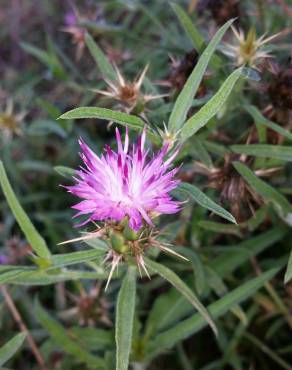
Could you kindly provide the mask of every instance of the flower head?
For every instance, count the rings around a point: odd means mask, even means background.
[[[97,16],[97,11],[88,10],[85,14],[81,14],[77,8],[73,6],[73,9],[66,12],[64,19],[64,25],[61,29],[62,31],[67,33],[72,36],[72,43],[76,45],[76,55],[75,55],[77,62],[82,58],[85,47],[86,28],[82,26],[82,22],[94,21]]]
[[[280,35],[280,33],[275,34],[269,37],[265,38],[265,34],[264,34],[258,38],[256,36],[256,32],[254,28],[251,28],[246,36],[242,30],[237,31],[232,25],[232,30],[234,34],[236,40],[234,44],[225,44],[224,54],[234,59],[237,66],[245,65],[246,64],[251,67],[255,67],[260,60],[273,57],[268,51],[264,50],[264,45]]]
[[[13,101],[9,98],[6,105],[6,109],[1,112],[0,113],[0,131],[2,130],[4,134],[5,137],[9,139],[14,135],[22,135],[21,124],[26,114],[24,111],[16,113],[14,111],[14,105]]]
[[[83,224],[92,221],[121,222],[126,216],[129,221],[129,227],[136,232],[143,226],[143,221],[153,227],[152,218],[162,214],[170,214],[178,212],[180,208],[180,203],[172,199],[169,192],[177,186],[179,181],[174,179],[179,168],[170,169],[173,160],[176,155],[177,151],[167,159],[165,159],[168,149],[168,145],[164,145],[164,147],[150,159],[148,155],[148,150],[145,150],[145,129],[139,138],[137,143],[132,145],[132,150],[129,149],[129,139],[127,130],[124,145],[122,143],[118,128],[116,134],[118,149],[116,153],[107,144],[104,153],[99,158],[82,140],[78,141],[82,150],[81,157],[86,167],[76,171],[75,185],[65,187],[70,192],[84,200],[72,207],[79,211],[76,216],[89,215],[89,217]]]
[[[116,72],[117,80],[113,81],[105,80],[110,89],[106,90],[93,90],[100,94],[114,99],[121,103],[123,106],[124,110],[128,113],[132,112],[134,109],[138,109],[140,114],[144,109],[147,102],[167,96],[165,94],[159,95],[155,95],[143,94],[141,91],[142,86],[146,73],[148,69],[149,65],[146,65],[142,72],[131,82],[125,80],[125,79],[115,64],[114,67]]]

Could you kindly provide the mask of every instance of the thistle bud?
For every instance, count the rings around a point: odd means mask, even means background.
[[[116,231],[112,231],[110,235],[110,240],[113,250],[120,254],[123,254],[128,252],[129,250],[129,248],[127,244],[126,243],[125,239],[122,234],[122,233]]]
[[[132,229],[128,226],[128,224],[124,227],[123,234],[126,239],[126,240],[133,241],[138,240],[140,235],[140,232],[137,232]]]

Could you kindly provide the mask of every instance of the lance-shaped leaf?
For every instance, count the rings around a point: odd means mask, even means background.
[[[195,294],[173,271],[159,263],[153,261],[145,258],[146,265],[152,270],[157,273],[166,280],[174,286],[201,314],[212,329],[217,336],[217,329],[215,324],[212,318],[207,310],[199,300]]]
[[[90,107],[80,107],[69,111],[61,115],[58,119],[77,119],[94,118],[107,120],[115,122],[136,130],[141,130],[145,125],[144,121],[140,118],[136,116],[121,112],[117,112],[106,108]]]
[[[182,192],[187,194],[193,200],[200,205],[205,208],[206,208],[212,212],[236,224],[236,221],[234,217],[227,211],[212,200],[199,189],[195,186],[191,184],[186,183],[182,183],[178,186],[177,190],[182,191]]]
[[[286,146],[275,145],[261,144],[253,144],[249,145],[232,145],[231,150],[236,153],[249,155],[250,156],[269,158],[282,160],[285,161],[292,161],[292,147]]]
[[[155,357],[159,353],[168,348],[172,347],[177,343],[199,331],[207,325],[205,321],[200,314],[196,314],[182,321],[173,327],[158,335],[153,342],[149,344],[147,351],[148,357],[148,361]],[[278,272],[277,267],[261,274],[260,276],[250,280],[243,284],[215,302],[208,306],[208,310],[215,319],[223,315],[237,305],[251,296],[267,282]]]
[[[227,100],[235,84],[241,75],[242,68],[238,68],[226,79],[220,88],[214,96],[196,113],[190,118],[186,121],[181,130],[180,135],[180,141],[183,142],[189,138],[193,135],[200,129],[208,123],[210,119],[216,115],[221,109]]]
[[[275,227],[269,230],[258,235],[243,241],[234,245],[229,245],[228,250],[224,246],[224,252],[221,252],[217,257],[212,259],[209,263],[209,267],[213,269],[218,273],[220,277],[226,277],[236,270],[238,268],[243,265],[252,258],[256,256],[269,248],[274,246],[286,236],[287,232],[287,228]],[[217,250],[221,247],[219,246],[211,247]]]
[[[57,321],[47,313],[41,305],[37,301],[35,310],[36,316],[39,321],[43,327],[47,330],[50,336],[56,345],[65,352],[77,358],[78,361],[87,364],[89,368],[100,369],[105,369],[104,360],[90,353],[84,349],[73,339],[71,339],[65,328]]]
[[[31,246],[34,251],[41,259],[46,260],[49,264],[50,257],[51,255],[45,241],[42,237],[38,232],[34,226],[21,206],[10,184],[4,167],[2,162],[0,160],[0,183],[2,187],[3,192],[10,207],[16,219],[19,226],[25,235],[27,240],[31,245]]]
[[[288,263],[287,268],[285,273],[284,282],[285,284],[289,282],[291,280],[292,276],[292,252],[291,250]]]
[[[0,349],[0,366],[1,366],[9,360],[16,352],[21,346],[26,337],[26,333],[19,333],[10,340],[3,346]]]
[[[86,262],[96,259],[101,256],[104,255],[104,251],[102,251],[94,249],[91,249],[87,250],[74,252],[56,255],[52,255],[52,258],[53,266],[48,269],[53,268],[53,269],[58,267],[58,268]]]
[[[193,99],[199,87],[207,67],[210,59],[223,36],[226,31],[230,26],[234,20],[230,20],[223,25],[217,32],[204,51],[201,56],[193,71],[186,82],[176,101],[172,112],[169,119],[168,127],[169,131],[173,132],[177,132],[182,126],[185,121],[187,113],[190,108],[192,104]]]
[[[181,6],[176,3],[172,3],[171,5],[177,16],[181,24],[192,43],[198,52],[199,52],[202,46],[204,45],[205,41],[204,39],[196,28],[188,14],[187,14]]]
[[[116,80],[116,75],[115,71],[113,67],[106,56],[97,44],[90,34],[87,33],[85,37],[85,41],[88,48],[90,52],[101,72],[104,78],[106,78],[113,81]]]
[[[276,210],[283,214],[287,214],[292,211],[292,206],[284,196],[271,186],[262,180],[257,177],[249,168],[242,163],[238,162],[233,162],[234,167],[239,173],[257,193],[261,195],[265,202],[270,202],[274,205]]]
[[[72,176],[74,176],[76,172],[75,170],[69,167],[63,166],[55,166],[54,169],[57,173],[66,178],[72,179]]]
[[[130,352],[131,352],[132,341],[133,327],[135,308],[136,292],[136,270],[134,266],[130,266],[124,279],[123,280],[121,288],[119,292],[117,305],[116,316],[115,334],[116,346],[116,370],[128,370]]]
[[[290,140],[292,140],[292,133],[283,128],[277,124],[269,120],[265,117],[262,114],[258,108],[254,106],[250,105],[247,105],[244,107],[247,111],[253,118],[256,124],[259,124],[269,128],[276,132],[277,132]]]

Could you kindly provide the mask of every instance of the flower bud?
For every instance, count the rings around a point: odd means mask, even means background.
[[[111,231],[113,232],[110,235],[110,240],[112,248],[118,253],[121,254],[127,253],[129,249],[128,245],[127,245],[123,236],[120,232],[115,231]]]
[[[133,241],[138,240],[138,239],[140,235],[140,231],[136,232],[127,225],[129,224],[126,224],[125,228],[124,226],[123,234],[126,239],[126,240]]]

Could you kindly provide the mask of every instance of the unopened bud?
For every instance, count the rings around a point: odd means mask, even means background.
[[[121,233],[119,232],[113,231],[110,236],[110,240],[112,248],[118,253],[121,254],[127,253],[129,249],[128,245],[126,244],[125,239]]]
[[[128,224],[124,227],[123,234],[126,239],[126,240],[133,241],[138,240],[139,236],[140,236],[140,232],[136,232],[132,229],[130,228]]]

